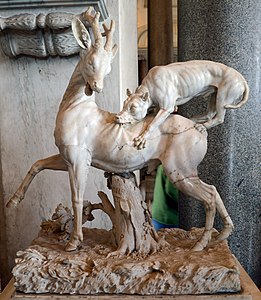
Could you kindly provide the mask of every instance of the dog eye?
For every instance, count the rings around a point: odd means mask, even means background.
[[[135,105],[131,105],[130,110],[131,113],[135,113],[137,109],[137,106]]]

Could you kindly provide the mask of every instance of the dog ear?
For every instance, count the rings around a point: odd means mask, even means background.
[[[150,93],[146,92],[142,94],[142,97],[141,97],[144,102],[149,100],[149,94]]]
[[[128,97],[131,96],[132,93],[130,89],[127,88],[126,92]]]

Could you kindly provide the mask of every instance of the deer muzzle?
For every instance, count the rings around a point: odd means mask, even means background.
[[[93,92],[94,91],[98,93],[101,93],[103,89],[103,84],[96,81],[88,81],[86,84],[85,90],[85,94],[88,96],[91,96]]]
[[[98,93],[101,93],[103,89],[103,83],[98,81],[93,81],[91,85],[92,90]]]

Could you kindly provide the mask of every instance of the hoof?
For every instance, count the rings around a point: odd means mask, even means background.
[[[67,252],[71,252],[77,250],[77,245],[70,243],[68,243],[65,248],[66,253]]]
[[[233,230],[234,228],[233,224],[229,225],[227,225],[215,238],[214,240],[217,241],[222,241],[227,239]]]
[[[22,200],[22,198],[15,195],[13,197],[12,196],[8,202],[7,201],[6,207],[8,208],[13,207],[17,207],[18,205]]]
[[[222,232],[216,236],[214,240],[214,241],[219,242],[220,242],[227,239],[230,234],[231,233],[224,232]]]
[[[75,241],[69,241],[66,246],[65,249],[66,252],[71,252],[77,250],[77,249],[80,244],[81,243],[77,240],[73,240]]]
[[[201,251],[206,247],[204,246],[198,241],[193,247],[191,250],[192,251],[199,252],[197,251]]]
[[[108,254],[106,258],[120,258],[125,254],[123,252],[119,251],[115,250],[117,251],[114,251]]]

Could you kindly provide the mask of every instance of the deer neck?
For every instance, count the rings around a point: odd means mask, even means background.
[[[63,97],[61,104],[61,107],[66,108],[74,104],[77,104],[83,101],[93,101],[93,97],[88,97],[85,93],[85,86],[86,84],[82,75],[80,71],[80,63],[78,63],[72,75],[66,90]]]

